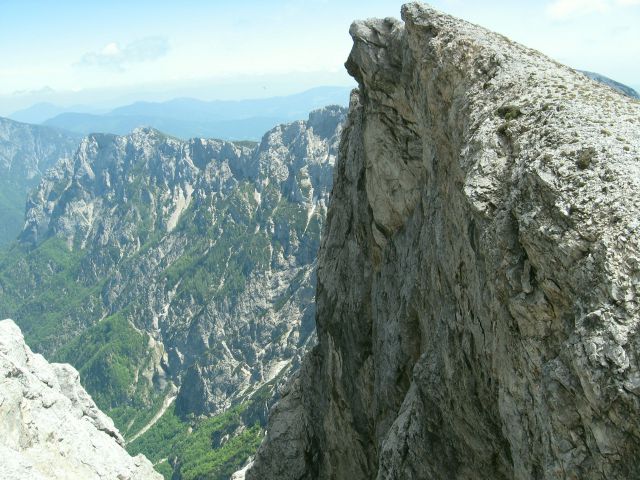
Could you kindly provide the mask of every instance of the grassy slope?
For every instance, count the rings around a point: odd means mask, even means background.
[[[0,262],[0,280],[3,290],[0,300],[0,316],[16,318],[29,344],[35,351],[40,351],[44,345],[55,341],[63,330],[75,328],[67,324],[67,313],[89,302],[89,298],[98,294],[101,285],[86,286],[77,281],[77,272],[82,254],[70,250],[62,239],[52,237],[41,244],[38,248],[31,250],[15,244],[7,249],[7,253]]]

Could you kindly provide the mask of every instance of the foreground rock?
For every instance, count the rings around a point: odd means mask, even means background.
[[[2,463],[2,479],[121,479],[162,479],[161,475],[154,471],[150,462],[144,456],[130,457],[125,450],[122,438],[110,419],[100,411],[80,384],[78,372],[67,364],[50,364],[40,355],[33,353],[25,343],[19,328],[10,320],[2,320],[0,324],[0,456]]]
[[[403,23],[391,19],[357,22],[350,28],[355,44],[346,66],[359,83],[344,132],[318,265],[317,314],[318,345],[306,359],[297,378],[271,413],[268,434],[246,479],[557,479],[640,479],[640,382],[638,325],[640,182],[640,104],[501,36],[416,4],[403,7]]]

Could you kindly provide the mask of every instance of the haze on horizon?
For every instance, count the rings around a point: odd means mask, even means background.
[[[320,85],[353,85],[343,66],[352,45],[347,29],[355,18],[398,16],[402,0],[339,1],[335,0],[288,0],[229,2],[198,0],[174,2],[112,0],[108,2],[69,0],[50,2],[43,0],[6,0],[0,22],[0,116],[45,100],[67,106],[79,104],[108,108],[138,100],[158,101],[178,97],[193,97],[205,100],[253,98],[292,94]],[[636,88],[640,87],[640,0],[541,0],[507,1],[437,0],[430,3],[433,7],[497,31],[574,68],[595,71]]]

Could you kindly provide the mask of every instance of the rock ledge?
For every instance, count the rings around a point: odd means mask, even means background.
[[[2,320],[0,324],[0,457],[2,461],[2,478],[8,480],[39,479],[58,479],[161,480],[162,476],[153,470],[151,463],[142,454],[132,458],[123,448],[124,442],[111,419],[101,412],[79,382],[79,373],[68,364],[49,364],[40,354],[34,354],[26,344],[19,328],[12,320]]]

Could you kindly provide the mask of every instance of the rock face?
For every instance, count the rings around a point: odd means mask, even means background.
[[[0,226],[0,245],[4,245],[15,239],[19,233],[24,223],[24,209],[29,189],[36,186],[44,172],[62,158],[70,158],[77,147],[80,139],[79,135],[62,131],[55,128],[30,125],[13,121],[5,118],[0,118]]]
[[[181,141],[151,129],[137,129],[129,136],[93,135],[83,139],[74,158],[57,163],[29,198],[25,226],[11,255],[0,261],[0,314],[17,318],[32,347],[58,360],[70,363],[79,369],[87,389],[129,440],[141,431],[163,404],[174,404],[181,417],[215,415],[249,397],[267,383],[272,386],[299,366],[301,355],[314,341],[314,287],[321,226],[325,217],[341,129],[348,110],[341,107],[328,107],[311,113],[308,120],[281,125],[268,132],[259,145],[200,139]]]
[[[407,479],[411,478],[502,479],[605,479],[640,478],[640,348],[638,298],[640,283],[640,104],[508,39],[416,3],[402,7],[403,23],[392,19],[355,22],[350,29],[355,43],[346,67],[359,83],[343,134],[332,197],[321,244],[316,300],[318,342],[280,402],[271,410],[267,436],[246,479]]]
[[[79,382],[79,373],[68,364],[50,364],[40,355],[34,354],[26,344],[20,330],[12,320],[2,320],[0,324],[0,432],[0,457],[2,461],[2,478],[7,480],[40,479],[128,479],[133,480],[162,479],[143,455],[133,458],[125,451],[122,438],[110,419],[100,411]]]

